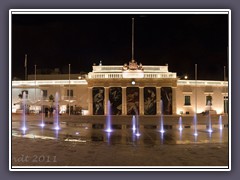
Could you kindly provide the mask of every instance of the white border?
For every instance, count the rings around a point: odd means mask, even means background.
[[[12,50],[11,52],[12,32],[12,14],[228,14],[229,25],[228,28],[229,32],[228,36],[229,40],[228,42],[229,46],[228,55],[228,64],[229,71],[228,75],[229,79],[228,81],[229,95],[229,117],[228,115],[229,123],[229,166],[113,166],[75,166],[35,166],[11,166],[12,157],[11,156],[12,149],[11,144],[11,133],[12,129],[11,119],[9,119],[9,171],[231,171],[231,10],[229,9],[10,9],[9,12],[9,118],[13,116],[12,115],[10,110],[12,105],[12,68]],[[50,168],[48,169],[40,169],[42,168]],[[63,167],[65,169],[59,169]],[[83,169],[77,169],[81,167]],[[97,168],[95,169],[89,169],[91,168]],[[101,168],[107,168],[105,169],[99,169]],[[160,168],[158,169],[152,169],[154,168]],[[123,167],[124,169],[119,169]],[[126,170],[125,168],[130,168]]]

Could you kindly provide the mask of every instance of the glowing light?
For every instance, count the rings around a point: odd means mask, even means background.
[[[135,131],[136,129],[136,117],[134,115],[132,118],[132,130]]]
[[[136,84],[135,81],[132,81],[132,85],[135,85]]]
[[[24,125],[21,129],[21,130],[26,131],[27,129]]]
[[[164,129],[162,129],[158,132],[164,133],[165,132]]]
[[[179,130],[182,131],[183,130],[182,125],[182,117],[179,117]]]
[[[222,120],[222,116],[220,114],[219,119],[219,129],[222,130],[224,126],[223,127]]]
[[[46,126],[44,125],[46,124],[42,123],[40,125],[42,128]]]
[[[57,126],[53,129],[58,130],[60,130],[60,128],[61,127]]]
[[[111,105],[109,99],[107,103],[108,110],[108,114],[106,118],[106,130],[104,131],[108,132],[112,132],[111,125],[111,114],[110,116],[111,112]]]
[[[106,129],[105,131],[110,133],[111,131],[112,133],[112,129]]]
[[[138,137],[142,135],[139,133],[134,134]]]
[[[196,132],[192,135],[197,136],[198,136],[198,132],[197,134]]]
[[[214,131],[212,129],[208,129],[208,132],[211,133]]]
[[[78,135],[81,133],[77,132],[74,134]]]

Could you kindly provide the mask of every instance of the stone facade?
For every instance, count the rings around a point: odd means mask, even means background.
[[[12,108],[14,113],[20,108],[19,103],[20,99],[19,96],[24,90],[28,92],[28,99],[31,101],[30,106],[35,110],[40,108],[38,103],[37,109],[35,102],[42,100],[48,101],[50,95],[55,95],[58,91],[61,109],[64,114],[67,110],[68,106],[72,108],[79,107],[89,115],[105,115],[109,114],[116,115],[130,115],[134,114],[145,115],[160,115],[161,113],[167,115],[177,114],[190,115],[196,112],[200,113],[208,111],[220,114],[227,112],[228,104],[228,81],[222,81],[180,80],[175,73],[168,71],[168,66],[144,66],[141,64],[138,65],[136,61],[132,60],[129,65],[125,64],[122,66],[93,66],[93,71],[89,73],[86,79],[82,80],[77,79],[65,80],[47,80],[25,81],[12,81]]]

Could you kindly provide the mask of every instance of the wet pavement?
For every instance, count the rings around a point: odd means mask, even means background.
[[[132,130],[132,126],[128,125],[112,125],[112,132],[106,132],[104,124],[80,123],[74,126],[70,126],[63,123],[60,124],[60,130],[54,130],[55,124],[47,124],[42,128],[40,125],[36,124],[29,125],[26,131],[21,130],[21,122],[14,122],[12,125],[12,135],[18,137],[29,138],[52,139],[68,141],[77,141],[78,140],[83,142],[100,141],[105,142],[109,144],[129,144],[133,143],[150,145],[173,144],[180,144],[203,143],[228,143],[228,128],[219,129],[216,125],[212,127],[213,132],[208,132],[207,126],[197,126],[198,132],[198,136],[194,136],[194,129],[187,126],[183,127],[183,131],[176,128],[179,126],[173,127],[165,127],[165,132],[163,133],[160,132],[158,126],[148,125],[142,126],[137,130]],[[137,131],[139,131],[139,136],[136,135]]]
[[[148,124],[142,125],[140,124],[136,130],[132,130],[132,124],[111,124],[112,132],[105,132],[106,127],[104,123],[80,123],[82,122],[70,124],[63,121],[60,124],[60,130],[54,130],[55,125],[53,122],[49,122],[42,128],[37,121],[28,122],[27,131],[21,130],[22,121],[14,121],[12,124],[12,165],[15,166],[103,166],[228,166],[228,127],[226,126],[220,129],[218,125],[212,125],[212,132],[208,132],[208,125],[197,125],[197,131],[198,135],[194,136],[194,130],[193,126],[183,125],[181,132],[178,128],[180,125],[164,126],[165,133],[159,132],[159,126]],[[32,161],[27,157],[38,157],[38,161]],[[50,159],[54,159],[57,161],[46,161]],[[139,131],[139,136],[135,135]]]

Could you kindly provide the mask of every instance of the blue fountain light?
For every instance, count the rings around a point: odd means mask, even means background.
[[[56,130],[60,130],[60,127],[58,125],[53,128]]]
[[[208,129],[208,132],[211,133],[214,131],[212,129]]]
[[[220,114],[219,119],[219,129],[222,130],[223,128],[222,120],[222,116]]]
[[[163,115],[163,103],[161,99],[160,101],[161,109],[160,122],[160,128],[159,132],[164,133],[165,132],[164,128]]]
[[[141,136],[141,135],[138,131],[135,135],[138,137]]]
[[[164,133],[165,132],[164,129],[162,129],[158,132]]]
[[[27,129],[24,125],[21,129],[22,131],[26,131]]]
[[[183,130],[182,123],[182,117],[179,117],[179,129],[178,127],[179,131],[181,131]]]
[[[109,128],[104,131],[109,133],[113,131],[113,130]]]
[[[194,122],[193,121],[194,127],[194,134],[192,135],[197,136],[198,136],[197,127],[197,114],[195,112],[193,120]]]
[[[106,120],[106,127],[105,131],[109,133],[113,131],[111,127],[111,105],[109,99],[107,105],[108,108],[108,112]]]
[[[24,135],[26,130],[27,130],[26,123],[26,92],[23,92],[23,99],[22,103],[23,107],[23,113],[22,122],[22,126],[21,130],[24,131]]]
[[[58,108],[59,96],[58,92],[56,92],[55,97],[55,106],[56,110],[54,120],[55,118],[55,125],[54,129],[58,131],[59,129],[60,131],[59,121],[59,117],[58,112],[59,114]]]
[[[208,123],[209,127],[207,131],[210,133],[212,133],[213,132],[212,127],[212,125],[210,113],[209,112],[208,119],[209,123],[208,121],[209,125]]]
[[[42,123],[40,125],[42,128],[46,126],[44,125],[46,124]]]
[[[133,115],[132,120],[132,130],[135,131],[136,129],[136,119],[135,115]]]
[[[45,125],[43,117],[43,91],[41,91],[41,104],[42,102],[41,107],[42,110],[41,115],[42,113],[41,119],[41,124],[40,125],[43,129],[45,126]]]
[[[192,135],[197,136],[198,136],[198,132],[197,134],[196,132]]]

